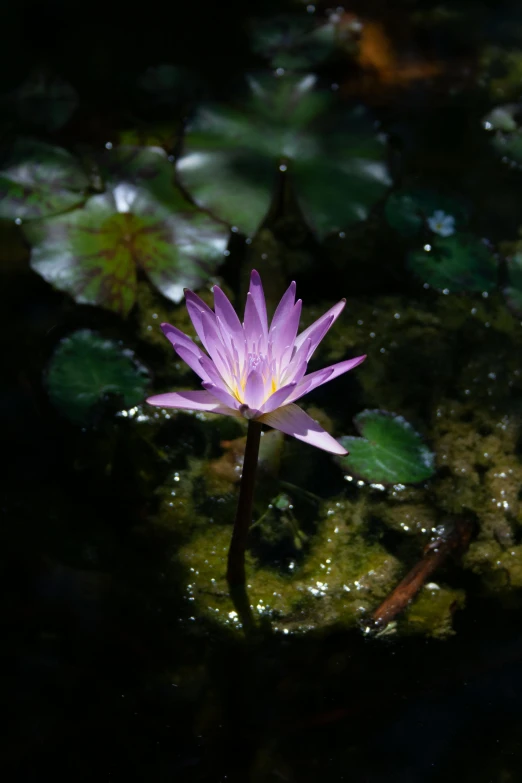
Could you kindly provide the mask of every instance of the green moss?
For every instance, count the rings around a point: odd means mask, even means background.
[[[326,409],[315,406],[313,396],[304,403],[309,413],[334,434],[353,434],[351,416],[363,407],[380,407],[405,416],[421,433],[436,455],[438,472],[425,486],[394,486],[385,490],[353,480],[345,482],[344,495],[338,496],[343,484],[342,474],[329,456],[290,438],[282,440],[280,434],[267,434],[267,457],[261,457],[255,511],[259,524],[252,529],[248,565],[250,602],[255,615],[269,620],[275,628],[287,633],[362,622],[395,586],[441,523],[465,513],[476,518],[477,534],[461,564],[479,576],[487,590],[507,590],[522,583],[517,538],[522,512],[519,498],[522,470],[517,452],[521,406],[517,402],[522,383],[519,361],[522,344],[522,331],[499,297],[434,296],[430,291],[416,300],[385,296],[369,301],[352,299],[319,348],[312,369],[365,351],[369,358],[345,381],[352,384],[355,399],[337,396],[334,382]],[[244,432],[232,418],[172,413],[155,426],[177,445],[165,452],[172,471],[158,493],[162,503],[155,522],[182,539],[174,559],[184,564],[195,614],[239,627],[224,577],[226,559],[236,505]],[[398,633],[450,634],[452,610],[463,603],[463,593],[442,587],[438,590],[425,588],[397,624]],[[287,510],[273,504],[283,491],[291,498],[336,495]],[[303,327],[321,315],[331,303],[305,308]],[[282,479],[298,487],[295,491],[278,483]],[[186,332],[189,324],[171,317]],[[175,469],[180,479],[172,486]]]
[[[408,634],[418,633],[435,638],[447,637],[453,633],[452,624],[453,615],[456,610],[465,607],[465,594],[463,590],[453,589],[439,585],[432,581],[424,586],[398,622],[398,631]]]
[[[398,578],[401,564],[378,543],[368,543],[365,537],[366,521],[365,504],[340,501],[325,510],[316,535],[302,566],[293,561],[286,572],[268,567],[255,560],[250,554],[247,558],[248,594],[253,613],[259,618],[269,618],[275,628],[286,633],[327,627],[334,624],[352,625],[361,619],[383,599]],[[194,603],[194,611],[232,626],[239,626],[239,620],[229,596],[225,578],[226,560],[232,527],[209,525],[191,538],[179,551],[177,557],[187,572],[189,597]]]

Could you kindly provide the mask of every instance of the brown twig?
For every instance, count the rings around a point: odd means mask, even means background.
[[[469,521],[459,519],[454,523],[445,527],[439,535],[427,546],[423,557],[408,573],[392,592],[373,613],[372,618],[375,629],[384,627],[406,608],[429,577],[442,563],[450,553],[457,551],[464,551],[468,546],[471,536],[472,529]]]

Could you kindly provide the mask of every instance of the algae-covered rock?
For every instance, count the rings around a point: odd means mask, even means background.
[[[400,571],[400,562],[378,543],[365,540],[366,515],[363,504],[338,501],[330,507],[324,507],[317,533],[302,564],[290,563],[287,573],[268,567],[248,556],[247,561],[248,596],[254,615],[270,619],[275,629],[285,633],[324,628],[338,624],[349,626],[364,618],[385,596],[396,580]],[[194,599],[195,611],[218,618],[227,625],[240,625],[240,620],[229,596],[228,587],[224,578],[231,528],[211,526],[208,530],[203,530],[180,549],[177,556],[189,575],[189,598]]]
[[[262,440],[277,446],[275,457],[261,457],[247,563],[249,601],[254,615],[284,634],[364,622],[415,563],[446,515],[475,519],[474,539],[458,566],[476,573],[485,588],[504,594],[521,584],[518,536],[522,517],[519,495],[522,473],[518,452],[522,406],[518,401],[522,380],[519,364],[522,347],[522,330],[498,295],[447,296],[424,292],[415,299],[392,296],[351,300],[314,354],[311,370],[366,352],[369,358],[354,372],[303,399],[303,407],[332,434],[351,433],[351,418],[365,407],[385,407],[412,422],[435,453],[436,472],[425,486],[385,486],[344,476],[328,455],[291,438],[269,431]],[[170,473],[157,493],[161,501],[159,513],[150,521],[167,529],[177,543],[172,552],[173,568],[180,562],[187,579],[192,616],[210,618],[237,628],[243,623],[230,599],[224,575],[236,504],[245,432],[233,418],[170,412],[158,429],[176,444],[165,451]],[[453,612],[464,605],[464,594],[457,581],[451,588],[439,583],[437,573],[397,621],[396,632],[443,636],[451,633]],[[321,315],[331,302],[304,309],[302,328]]]
[[[423,587],[413,602],[409,606],[398,624],[398,630],[406,634],[421,633],[434,638],[446,637],[453,634],[452,620],[455,610],[464,608],[465,602],[465,594],[463,590],[449,588],[434,582],[430,582]]]

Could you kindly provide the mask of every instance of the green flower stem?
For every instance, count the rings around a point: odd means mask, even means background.
[[[228,564],[226,577],[230,587],[245,585],[245,553],[249,529],[252,519],[253,497],[257,467],[262,424],[254,420],[250,420],[248,425],[247,438],[244,457],[239,498],[232,538],[228,555]]]

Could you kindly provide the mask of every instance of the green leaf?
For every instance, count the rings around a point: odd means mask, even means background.
[[[132,351],[123,348],[119,343],[105,338],[89,330],[79,330],[61,340],[54,352],[47,368],[46,383],[51,401],[62,413],[75,423],[82,424],[88,422],[91,411],[97,403],[109,394],[118,397],[122,409],[128,409],[142,402],[146,395],[150,380],[148,372],[134,357]]]
[[[486,245],[473,235],[457,234],[449,237],[437,237],[432,243],[425,245],[424,249],[410,253],[408,257],[408,266],[422,281],[445,293],[471,291],[491,291],[497,286],[497,261]]]
[[[67,150],[36,141],[27,139],[17,141],[0,163],[0,218],[27,220],[48,217],[65,211],[82,203],[86,197],[86,191],[89,186],[89,179],[77,160]]]
[[[489,112],[483,119],[482,123],[484,128],[489,131],[499,131],[509,132],[517,130],[517,120],[515,119],[520,113],[521,107],[517,104],[505,104],[496,107]]]
[[[403,417],[380,410],[366,410],[355,417],[354,423],[362,438],[346,436],[339,439],[342,444],[350,453],[346,456],[337,458],[338,462],[345,471],[373,483],[389,484],[404,483],[418,483],[428,479],[434,474],[434,455],[423,442],[420,436]]]
[[[512,257],[507,259],[507,268],[509,281],[507,286],[503,289],[503,293],[510,308],[518,317],[522,317],[522,253],[517,253]]]
[[[295,69],[307,69],[328,58],[334,49],[336,38],[336,29],[333,23],[318,24],[315,18],[308,13],[299,14],[286,14],[264,19],[256,19],[251,22],[251,38],[253,51],[269,60],[271,68]]]
[[[222,259],[228,238],[228,229],[188,203],[172,182],[172,168],[162,151],[149,149],[137,151],[122,149],[106,159],[102,167],[108,191],[89,199],[84,208],[25,227],[25,234],[32,246],[31,267],[52,285],[71,294],[77,302],[102,306],[125,316],[133,306],[136,296],[137,270],[141,269],[164,296],[176,302],[182,300],[184,287],[198,287],[210,277]]]
[[[522,130],[518,129],[510,133],[505,133],[498,131],[494,136],[492,141],[493,147],[498,154],[502,156],[502,161],[518,165],[522,165]]]
[[[390,183],[385,163],[385,147],[383,141],[376,136],[370,120],[362,108],[332,113],[333,94],[315,90],[315,76],[250,79],[250,96],[243,111],[220,106],[206,106],[200,109],[186,135],[183,154],[177,164],[179,178],[196,202],[247,234],[254,234],[269,209],[277,179],[278,167],[289,171],[301,209],[315,231],[320,235],[339,230],[354,222],[366,219],[372,206],[383,196]]]
[[[465,226],[467,219],[466,211],[463,206],[458,200],[424,188],[413,188],[394,192],[388,197],[385,207],[385,215],[388,222],[401,236],[408,238],[418,236],[423,229],[429,229],[428,220],[441,211],[449,218],[453,218],[456,230],[460,230]]]

